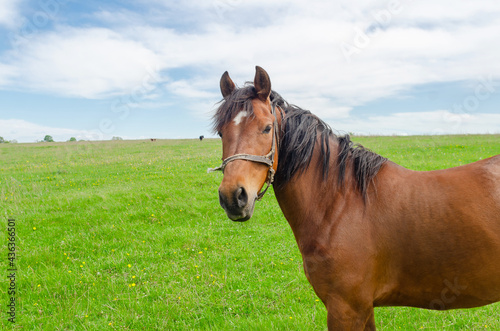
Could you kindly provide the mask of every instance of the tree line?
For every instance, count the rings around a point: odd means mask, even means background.
[[[45,135],[44,139],[36,142],[55,142],[52,136],[50,135]],[[18,141],[14,139],[15,140],[7,140],[0,136],[0,143],[17,143]],[[68,140],[66,141],[70,142],[75,142],[78,140],[74,137],[72,137]],[[120,137],[117,137],[113,136],[111,140],[124,140]],[[84,140],[79,140],[82,141]]]

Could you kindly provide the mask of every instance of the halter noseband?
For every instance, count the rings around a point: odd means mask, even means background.
[[[228,163],[237,160],[245,160],[265,164],[269,167],[268,174],[266,181],[267,186],[263,191],[258,193],[257,200],[261,200],[271,184],[273,183],[275,171],[273,168],[275,152],[276,152],[276,146],[278,143],[278,124],[275,106],[271,101],[272,114],[275,118],[273,125],[274,131],[271,149],[269,153],[263,156],[257,155],[245,154],[245,153],[233,155],[223,160],[221,166],[214,168],[209,168],[206,172],[222,171],[224,174],[224,170]]]

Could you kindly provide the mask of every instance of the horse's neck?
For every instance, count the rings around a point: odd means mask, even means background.
[[[327,233],[330,227],[334,227],[338,225],[337,221],[345,214],[348,208],[358,209],[363,202],[362,196],[356,188],[353,170],[349,165],[346,169],[344,184],[344,189],[338,191],[337,178],[338,174],[336,165],[331,163],[328,178],[324,179],[319,156],[320,148],[315,148],[315,152],[310,166],[303,172],[294,176],[287,184],[282,187],[275,185],[275,194],[283,214],[289,223],[299,244],[305,237],[312,237],[315,232],[318,237],[321,232]],[[335,162],[335,157],[337,150],[337,146],[331,146],[331,162]]]
[[[306,171],[297,175],[288,183],[282,187],[275,185],[275,194],[284,215],[289,223],[300,246],[306,241],[317,240],[313,238],[331,237],[338,228],[346,230],[369,215],[374,216],[383,204],[398,204],[394,196],[398,192],[397,188],[401,178],[409,176],[410,171],[391,162],[386,162],[382,167],[373,182],[368,185],[366,197],[362,195],[357,186],[351,161],[346,165],[343,188],[338,190],[337,182],[338,172],[336,164],[337,146],[332,146],[332,158],[328,179],[324,179],[320,167],[316,166],[320,156],[315,155],[316,159],[312,160],[311,165]],[[378,201],[380,194],[384,197],[382,201]]]

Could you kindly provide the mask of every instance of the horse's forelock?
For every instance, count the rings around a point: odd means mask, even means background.
[[[252,100],[257,96],[255,88],[251,83],[246,83],[243,88],[237,88],[228,96],[222,100],[221,99],[220,105],[216,111],[213,117],[213,132],[219,132],[222,128],[222,127],[233,119],[241,109],[245,111],[251,116],[255,115],[254,114],[252,104]]]

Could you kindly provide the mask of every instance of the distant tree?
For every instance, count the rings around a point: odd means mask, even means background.
[[[9,142],[11,143],[17,143],[19,142],[15,139],[14,139]]]
[[[71,137],[69,140],[69,142],[73,142],[78,140],[74,137]]]
[[[0,136],[0,143],[5,143],[6,142],[3,137]]]
[[[54,142],[53,137],[49,135],[46,135],[43,140],[45,142]]]
[[[111,140],[123,140],[123,138],[115,136],[113,136]]]

